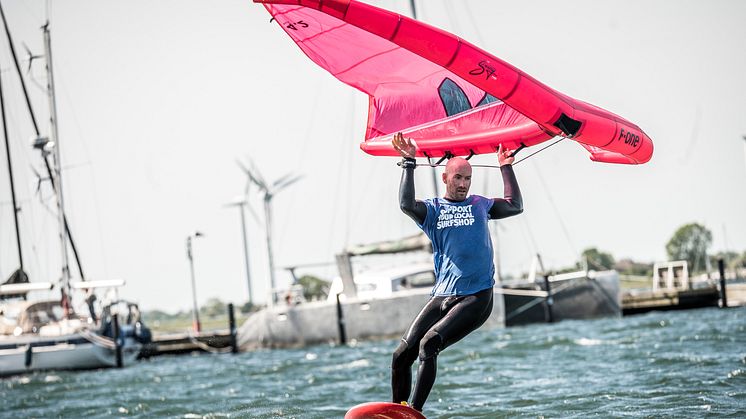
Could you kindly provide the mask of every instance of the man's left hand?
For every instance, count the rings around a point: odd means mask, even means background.
[[[515,159],[512,155],[512,151],[505,148],[500,144],[497,151],[498,158],[498,162],[499,166],[508,165],[512,165]]]

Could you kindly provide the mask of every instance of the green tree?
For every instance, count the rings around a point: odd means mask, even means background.
[[[214,317],[224,315],[227,313],[227,305],[218,298],[213,297],[213,298],[208,299],[206,303],[200,308],[200,312],[206,316],[210,317]]]
[[[653,273],[653,263],[648,263],[638,262],[628,258],[620,260],[615,263],[614,267],[620,274],[624,275],[637,276],[652,277]]]
[[[615,263],[614,259],[612,255],[608,253],[600,251],[596,247],[592,248],[589,248],[583,251],[581,255],[584,260],[587,261],[588,267],[589,269],[598,270],[609,270],[614,268]]]
[[[257,307],[254,303],[248,301],[242,305],[239,310],[239,311],[243,314],[251,313],[252,311],[256,311]]]
[[[703,225],[696,223],[690,223],[678,228],[666,245],[666,250],[670,260],[687,260],[690,272],[694,273],[703,271],[706,266],[707,251],[712,242],[712,233]]]
[[[177,316],[157,309],[143,312],[142,317],[145,321],[151,322],[169,320]]]
[[[711,265],[714,271],[718,269],[718,262],[720,259],[724,259],[725,269],[733,269],[738,262],[740,256],[737,252],[729,251],[721,251],[717,253],[709,256]]]
[[[728,269],[746,269],[746,251],[742,252],[744,253],[739,254],[735,252],[726,252],[726,255],[733,256],[730,258],[726,257],[724,258]],[[717,262],[715,260],[715,267]]]
[[[304,298],[308,301],[326,299],[328,294],[330,283],[312,275],[305,275],[298,279],[298,283],[302,286]]]

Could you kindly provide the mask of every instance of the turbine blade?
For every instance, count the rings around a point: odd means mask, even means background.
[[[235,159],[236,163],[242,171],[248,174],[249,172],[249,170],[240,159]]]
[[[273,189],[276,188],[293,175],[292,173],[288,173],[288,174],[282,176],[273,182]]]
[[[296,176],[286,180],[282,183],[278,182],[274,185],[276,191],[282,189],[283,189],[300,180],[305,176],[302,175],[298,175]]]
[[[238,158],[236,161],[238,165],[244,172],[248,177],[250,182],[254,183],[262,189],[266,191],[266,185],[263,181],[260,176],[257,176],[255,167],[254,166],[250,159],[249,167],[245,166]],[[248,185],[245,189],[248,194]]]
[[[249,157],[249,163],[251,167],[251,171],[256,183],[266,192],[269,189],[266,181],[257,167],[253,160]]]

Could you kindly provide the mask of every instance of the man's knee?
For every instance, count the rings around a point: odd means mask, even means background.
[[[424,361],[431,358],[435,357],[442,349],[443,344],[443,340],[441,336],[436,331],[432,331],[427,332],[421,341],[420,345],[419,356],[420,361]]]
[[[414,362],[417,356],[417,350],[409,345],[406,340],[402,339],[399,345],[393,354],[391,368],[393,369],[397,369],[401,367],[410,367]]]

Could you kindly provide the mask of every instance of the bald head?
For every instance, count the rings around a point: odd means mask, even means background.
[[[463,158],[459,157],[455,157],[450,159],[446,165],[445,171],[442,176],[443,181],[446,185],[446,198],[453,201],[463,201],[467,197],[470,186],[472,174],[472,168],[469,162]]]
[[[471,166],[469,162],[465,159],[461,157],[454,157],[449,159],[446,165],[445,169],[446,173],[453,173],[457,171],[461,170],[467,167],[470,175],[471,173]]]

